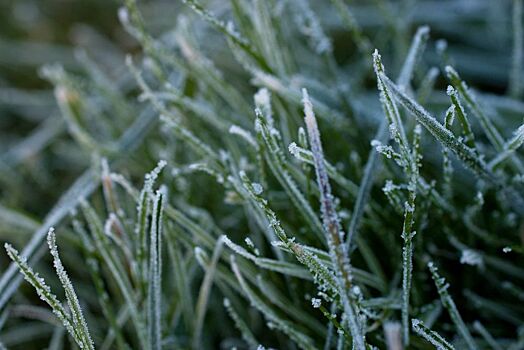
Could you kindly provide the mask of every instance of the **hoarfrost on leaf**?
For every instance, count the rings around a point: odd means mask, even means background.
[[[405,204],[405,211],[408,212],[413,213],[415,209],[413,205],[412,207],[407,201],[403,204]]]
[[[293,142],[289,144],[288,149],[290,153],[291,154],[296,157],[300,156],[299,155],[299,149],[296,143],[294,142]]]

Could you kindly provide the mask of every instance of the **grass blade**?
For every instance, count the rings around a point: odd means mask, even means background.
[[[432,262],[428,262],[428,267],[430,270],[434,281],[441,299],[443,306],[447,309],[450,316],[457,329],[458,333],[462,336],[470,350],[478,349],[478,346],[473,338],[459,313],[457,308],[452,298],[449,294],[447,290],[449,286],[446,282],[444,278],[440,277],[437,268]]]
[[[318,128],[312,105],[308,95],[307,90],[303,89],[303,95],[305,122],[314,159],[318,185],[320,192],[320,196],[322,217],[331,259],[334,266],[339,292],[346,315],[353,340],[353,346],[359,350],[364,350],[366,346],[361,330],[361,326],[352,301],[350,299],[350,290],[352,287],[349,257],[347,247],[344,243],[344,234],[335,206],[328,177]]]
[[[53,228],[50,228],[48,233],[47,240],[50,252],[53,257],[53,262],[56,272],[63,287],[64,288],[68,306],[75,329],[81,342],[80,347],[83,349],[95,349],[85,320],[75,291],[67,273],[60,259],[56,242],[56,237]]]
[[[450,343],[437,333],[426,327],[422,321],[417,319],[412,319],[412,325],[413,329],[416,333],[435,346],[436,349],[441,350],[453,350],[455,349]]]
[[[148,283],[149,288],[147,304],[149,349],[154,350],[161,350],[162,346],[161,337],[162,330],[161,325],[162,285],[162,243],[163,209],[164,195],[161,191],[157,191],[153,204],[150,234]]]

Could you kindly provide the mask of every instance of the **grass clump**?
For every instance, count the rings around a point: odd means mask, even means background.
[[[524,196],[522,154],[522,0],[495,6],[489,1],[409,1],[343,2],[238,0],[218,1],[141,2],[125,0],[118,10],[120,41],[113,45],[91,26],[81,28],[76,53],[41,43],[42,57],[58,57],[58,62],[39,69],[48,86],[23,88],[17,79],[6,80],[0,99],[10,118],[22,118],[25,124],[1,133],[0,147],[0,236],[6,241],[0,281],[0,348],[163,349],[242,348],[327,349],[520,349],[523,345],[523,230]],[[24,276],[51,310],[43,307],[21,281]],[[44,255],[46,236],[56,275]],[[28,44],[23,36],[9,43],[14,49]],[[15,97],[1,100],[3,90]],[[35,66],[45,63],[35,60],[25,63]]]

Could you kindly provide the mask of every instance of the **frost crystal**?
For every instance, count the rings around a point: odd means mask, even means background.
[[[263,191],[263,187],[259,183],[253,182],[252,184],[253,190],[256,195],[261,195]]]
[[[293,142],[289,144],[288,149],[290,153],[291,154],[296,157],[300,156],[299,155],[299,149],[296,143],[294,142]]]
[[[250,248],[254,248],[254,244],[250,238],[248,237],[245,238],[245,242]]]
[[[389,131],[392,138],[394,138],[398,131],[398,130],[397,126],[393,123],[392,122],[389,126]]]
[[[390,180],[387,180],[384,186],[383,187],[383,191],[386,193],[391,192],[399,188]]]
[[[165,160],[160,160],[155,168],[149,173],[145,175],[145,182],[148,184],[152,185],[159,175],[162,170],[166,165],[167,164]]]
[[[321,299],[316,298],[312,298],[311,300],[313,308],[314,307],[315,308],[319,308],[321,305]]]

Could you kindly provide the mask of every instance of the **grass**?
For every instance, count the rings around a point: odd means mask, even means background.
[[[13,70],[0,68],[0,107],[5,114],[0,131],[0,233],[7,254],[0,254],[0,349],[188,349],[221,348],[256,349],[522,349],[524,342],[523,226],[524,198],[522,151],[522,0],[494,4],[489,1],[330,1],[293,0],[285,2],[257,0],[149,2],[85,2],[109,10],[121,24],[102,16],[78,27],[58,11],[53,23],[37,2],[29,1],[2,5],[14,17],[0,26],[1,61]],[[28,31],[32,23],[43,23],[56,32],[71,30],[71,38]],[[19,60],[8,52],[22,52]]]

